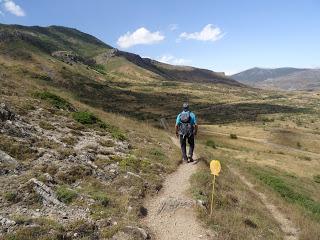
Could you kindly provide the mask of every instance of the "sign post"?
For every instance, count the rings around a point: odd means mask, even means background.
[[[210,216],[212,216],[213,208],[214,193],[215,189],[215,182],[216,176],[218,176],[221,170],[221,165],[219,161],[217,160],[212,160],[210,163],[210,167],[211,173],[213,176],[212,188],[211,205],[210,212]]]

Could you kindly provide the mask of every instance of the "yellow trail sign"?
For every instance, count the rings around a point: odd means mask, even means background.
[[[213,174],[212,190],[211,203],[210,216],[212,216],[213,208],[214,193],[215,189],[215,179],[217,175],[218,177],[221,170],[221,165],[219,161],[217,160],[212,160],[210,163],[210,168],[212,176]]]
[[[217,176],[218,176],[221,170],[221,165],[219,161],[217,160],[213,160],[210,162],[210,166],[211,174]]]

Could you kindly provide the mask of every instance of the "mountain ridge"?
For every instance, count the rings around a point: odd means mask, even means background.
[[[0,42],[7,42],[8,44],[12,41],[22,41],[31,45],[41,51],[51,55],[55,52],[62,51],[71,51],[83,58],[96,58],[99,54],[103,54],[106,52],[112,52],[107,60],[113,57],[123,57],[128,61],[161,77],[170,80],[191,82],[196,81],[218,83],[235,86],[244,86],[232,79],[210,70],[192,67],[189,67],[189,71],[187,71],[181,66],[170,65],[170,69],[162,66],[165,64],[152,59],[143,58],[137,54],[120,50],[105,43],[96,37],[73,28],[53,25],[48,27],[32,26],[12,25],[0,24]],[[101,62],[98,64],[106,64],[106,62],[99,61]]]
[[[253,87],[264,88],[268,88],[284,90],[316,90],[320,89],[320,73],[319,69],[303,68],[294,68],[290,67],[276,68],[259,68],[255,67],[230,76],[232,78],[242,83]]]

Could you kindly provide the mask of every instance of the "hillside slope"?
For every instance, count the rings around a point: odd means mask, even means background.
[[[286,68],[267,69],[261,68],[254,68],[241,72],[230,77],[244,84],[255,87],[264,88],[269,88],[285,90],[316,90],[320,89],[320,74],[318,69],[308,69]]]
[[[121,57],[141,68],[154,73],[164,78],[171,80],[195,82],[199,81],[204,82],[220,83],[240,86],[242,85],[222,75],[209,70],[188,67],[188,68],[173,66],[166,66],[150,59],[145,59],[135,54],[118,50],[113,48],[92,36],[81,32],[77,30],[59,26],[41,27],[28,27],[16,25],[6,25],[0,24],[0,40],[2,44],[10,45],[14,42],[26,43],[43,52],[60,58],[62,53],[67,53],[73,57],[83,62],[88,65],[95,65],[95,57],[101,65],[107,64],[108,61],[115,57]]]

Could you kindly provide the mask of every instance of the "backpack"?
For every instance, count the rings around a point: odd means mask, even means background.
[[[185,136],[190,137],[192,135],[193,131],[191,123],[191,119],[190,112],[188,111],[183,111],[180,115],[180,120],[181,122],[179,126],[179,134]]]

